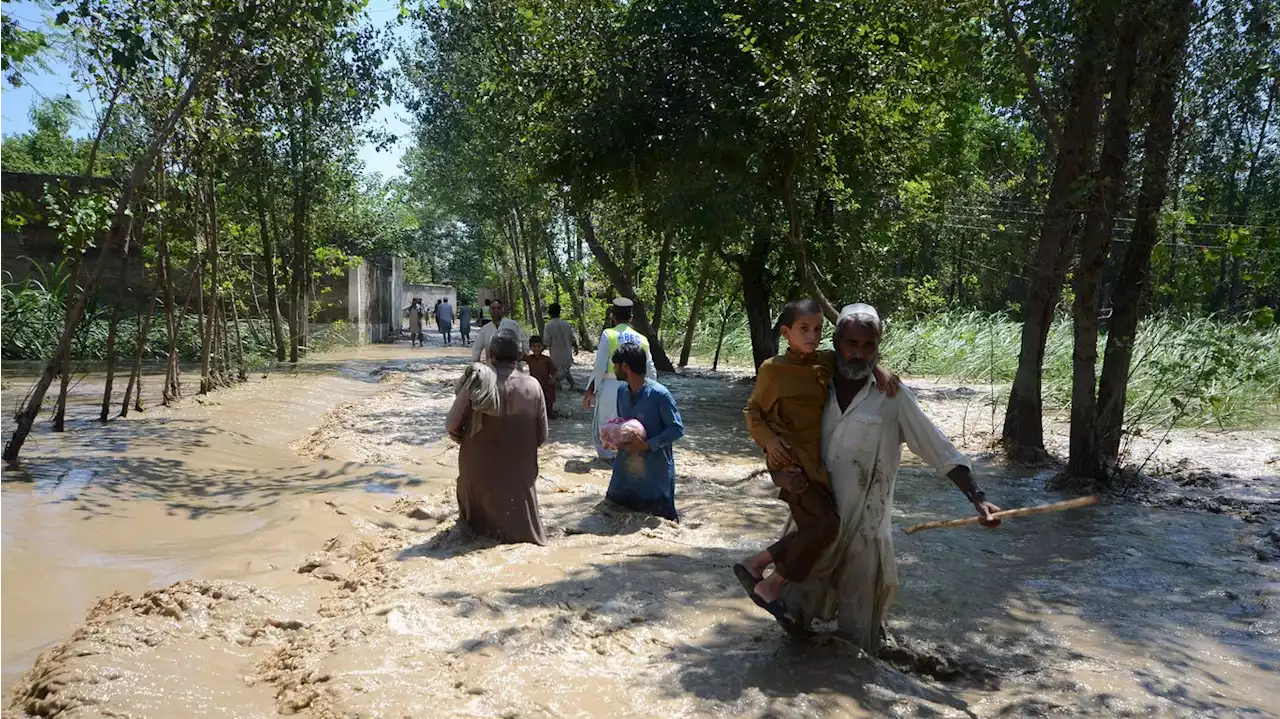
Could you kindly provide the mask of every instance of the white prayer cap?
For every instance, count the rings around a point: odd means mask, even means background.
[[[869,317],[879,323],[880,319],[878,312],[874,307],[864,303],[854,303],[843,306],[839,315],[839,319],[844,319],[847,317],[860,316],[858,315]]]
[[[847,320],[862,322],[874,326],[878,332],[882,330],[882,325],[880,317],[876,309],[868,304],[862,303],[852,303],[844,306],[841,310],[837,322],[837,326]]]
[[[634,301],[628,298],[622,297],[618,297],[612,300],[612,306],[626,308],[634,307]]]

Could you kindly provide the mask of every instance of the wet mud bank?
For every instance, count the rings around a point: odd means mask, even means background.
[[[434,716],[1270,716],[1280,712],[1280,562],[1259,562],[1252,546],[1260,528],[1231,513],[1115,500],[1090,509],[1009,522],[996,532],[972,528],[894,535],[903,583],[889,621],[887,651],[873,660],[836,636],[792,641],[742,594],[730,567],[771,540],[786,519],[740,421],[749,385],[721,376],[669,378],[690,434],[677,447],[679,524],[618,511],[602,502],[609,469],[592,459],[588,416],[577,393],[562,392],[550,442],[540,455],[539,497],[550,539],[548,547],[496,545],[460,530],[452,489],[457,452],[441,435],[453,384],[467,358],[394,346],[372,356],[341,359],[280,389],[266,382],[208,405],[98,430],[114,439],[80,439],[75,459],[36,454],[23,482],[4,482],[5,716],[163,716],[296,714],[315,717]],[[967,514],[965,501],[946,481],[907,461],[899,477],[894,521],[897,526]],[[991,498],[1005,507],[1063,499],[1045,488],[1049,477],[984,459],[976,467]],[[65,587],[85,582],[74,621],[9,601],[51,587],[39,564],[42,550]],[[922,402],[946,433],[972,448],[975,431],[962,399],[934,394],[922,383]],[[10,654],[10,627],[45,623],[44,642]],[[117,581],[76,560],[98,542],[96,562]],[[23,512],[11,530],[10,502],[16,497]],[[94,472],[89,480],[66,478],[76,470]],[[1276,483],[1260,474],[1255,492]]]

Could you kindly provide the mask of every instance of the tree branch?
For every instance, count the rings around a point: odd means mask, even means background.
[[[1061,136],[1060,124],[1057,116],[1049,105],[1038,82],[1038,73],[1035,61],[1028,52],[1016,25],[1011,5],[1000,2],[1003,30],[1008,39],[1012,43],[1017,61],[1026,81],[1029,93],[1041,116],[1049,136],[1050,145],[1057,146]]]

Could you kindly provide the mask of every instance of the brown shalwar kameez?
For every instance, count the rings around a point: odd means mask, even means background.
[[[536,380],[508,365],[495,365],[501,398],[500,415],[482,415],[479,431],[473,436],[467,436],[466,427],[473,417],[469,392],[459,392],[448,415],[447,426],[451,436],[461,437],[457,497],[461,520],[475,533],[490,536],[506,543],[526,542],[545,545],[546,539],[540,515],[535,486],[538,473],[538,448],[547,439],[548,425],[542,389]]]
[[[556,389],[557,366],[550,357],[544,354],[530,354],[523,357],[528,369],[528,374],[537,381],[542,389],[548,414],[553,414],[556,400]]]
[[[828,383],[834,371],[834,352],[821,351],[807,356],[781,355],[768,360],[759,368],[756,381],[745,411],[746,420],[751,436],[763,449],[774,436],[780,437],[790,445],[790,453],[809,479],[809,488],[798,494],[780,490],[779,498],[788,503],[797,530],[786,535],[769,548],[779,574],[788,580],[801,581],[807,577],[814,565],[839,534],[840,520],[831,490],[830,479],[822,459],[821,444],[823,411],[828,395]],[[769,462],[769,470],[774,471],[786,468]]]

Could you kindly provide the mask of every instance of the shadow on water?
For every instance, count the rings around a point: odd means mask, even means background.
[[[1150,701],[1156,698],[1195,715],[1235,715],[1243,709],[1238,702],[1251,693],[1246,685],[1232,700],[1202,687],[1240,685],[1240,677],[1224,677],[1217,669],[1230,671],[1230,665],[1212,661],[1212,653],[1230,647],[1264,673],[1280,667],[1280,646],[1264,637],[1276,631],[1274,615],[1264,621],[1265,607],[1275,584],[1233,540],[1242,528],[1238,519],[1195,512],[1153,509],[1135,504],[1119,503],[1010,523],[999,530],[942,530],[895,536],[902,585],[889,624],[896,633],[932,641],[993,668],[999,675],[1030,680],[1030,687],[1061,696],[1080,693],[1073,671],[1055,672],[1062,664],[1096,672],[1129,670]],[[956,512],[936,500],[949,498],[935,491],[939,480],[921,469],[905,468],[899,476],[896,518],[899,526]],[[1040,481],[1029,483],[997,466],[978,467],[979,472],[998,480],[988,485],[988,493],[998,504],[1021,506],[1060,499],[1045,492]],[[1080,697],[1076,709],[1120,716],[1147,714],[1161,703],[1138,709],[1106,691]],[[1042,701],[1031,696],[1017,703],[1018,711],[1034,709]],[[1067,633],[1047,631],[1059,620]],[[1144,660],[1162,671],[1141,666]]]
[[[332,467],[304,466],[256,469],[193,467],[181,458],[128,455],[80,461],[70,458],[45,459],[5,470],[4,483],[19,482],[28,484],[50,504],[67,504],[84,519],[117,514],[122,502],[142,501],[162,504],[171,513],[184,513],[191,519],[235,513],[252,513],[286,499],[353,489],[393,494],[405,492],[423,484],[421,479],[398,471],[378,470],[354,462]]]

